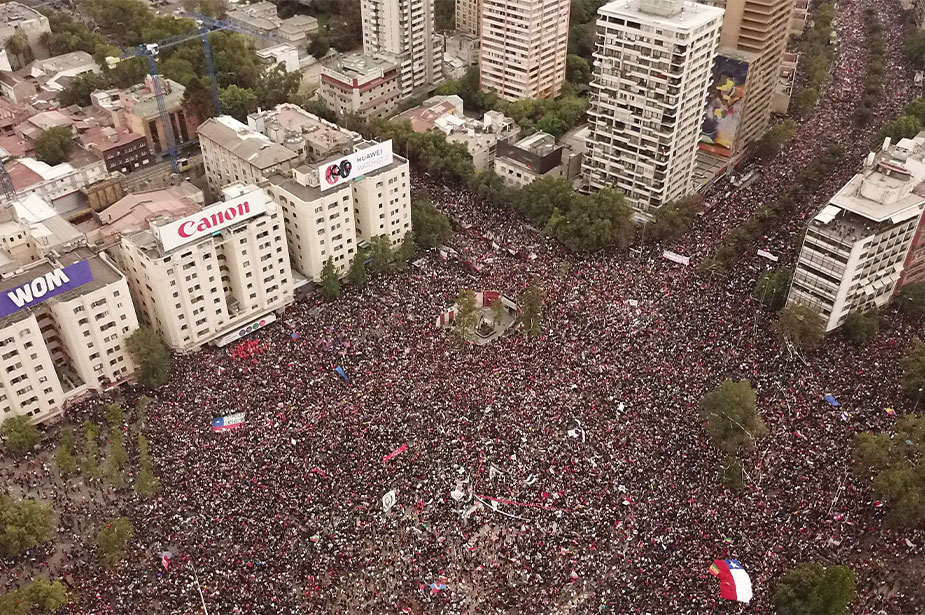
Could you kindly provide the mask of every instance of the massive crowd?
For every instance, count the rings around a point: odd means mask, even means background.
[[[658,259],[657,254],[578,257],[465,191],[417,176],[414,188],[426,190],[460,229],[449,242],[459,253],[480,264],[481,271],[427,253],[405,272],[382,276],[332,302],[300,301],[245,345],[175,357],[170,382],[155,392],[144,426],[164,489],[150,502],[111,492],[101,483],[61,482],[47,459],[0,467],[13,490],[49,499],[60,515],[60,543],[5,571],[4,589],[41,570],[65,578],[74,591],[70,614],[198,613],[199,587],[210,613],[277,615],[320,613],[770,613],[775,580],[782,571],[806,560],[850,565],[860,581],[853,613],[925,613],[922,585],[925,532],[885,530],[867,480],[850,471],[854,433],[890,429],[898,415],[911,410],[896,385],[899,360],[920,328],[892,313],[876,341],[864,350],[844,345],[836,335],[815,352],[799,354],[774,335],[773,316],[748,296],[762,262],[749,262],[724,279]],[[750,187],[737,191],[720,184],[708,199],[709,208],[678,248],[700,257],[834,140],[847,147],[845,166],[819,186],[819,195],[831,194],[853,171],[869,141],[851,124],[850,110],[864,67],[862,3],[839,3],[840,44],[833,79],[816,116]],[[541,280],[546,297],[542,337],[531,341],[516,333],[482,347],[467,346],[433,323],[461,288],[494,289],[516,296],[534,275]],[[724,489],[717,474],[721,458],[697,417],[697,401],[725,378],[748,379],[757,391],[759,411],[770,431],[746,460],[747,488],[737,493]],[[94,530],[104,518],[130,516],[136,529],[125,565],[105,571],[94,554]],[[708,567],[719,556],[739,559],[751,575],[756,597],[749,606],[723,601]],[[904,104],[907,68],[897,59],[887,71],[883,116]],[[786,259],[802,220],[795,219],[766,241]],[[238,429],[213,433],[211,418],[244,411],[246,423]],[[102,398],[70,410],[74,422],[100,414]],[[877,5],[885,22],[898,21],[890,1]],[[382,497],[394,489],[395,505],[385,513]],[[843,404],[836,409],[821,401],[831,393]],[[174,554],[166,571],[160,561],[164,551]],[[803,217],[820,203],[801,203]]]

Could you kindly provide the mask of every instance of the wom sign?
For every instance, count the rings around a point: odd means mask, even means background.
[[[45,273],[25,283],[0,293],[0,318],[10,315],[22,309],[32,307],[50,298],[72,290],[93,280],[90,266],[88,261],[81,261],[72,265]]]

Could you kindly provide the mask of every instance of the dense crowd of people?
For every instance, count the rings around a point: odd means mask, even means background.
[[[925,554],[925,531],[886,531],[867,478],[851,472],[854,433],[889,429],[910,406],[898,388],[898,364],[921,326],[891,314],[877,339],[865,349],[848,347],[835,335],[817,351],[802,353],[779,341],[772,315],[748,296],[762,263],[749,261],[728,278],[719,278],[644,254],[578,257],[527,228],[510,213],[491,207],[467,191],[416,176],[413,188],[426,191],[458,228],[449,243],[465,259],[445,262],[428,252],[406,271],[381,276],[329,303],[309,299],[291,306],[280,320],[241,345],[175,357],[169,382],[153,393],[144,426],[163,488],[152,501],[110,491],[101,481],[61,480],[46,457],[0,468],[5,482],[19,494],[46,498],[60,515],[59,542],[6,570],[4,590],[39,572],[63,577],[72,589],[71,614],[191,613],[204,601],[210,613],[276,615],[319,613],[771,613],[775,579],[786,569],[807,561],[850,565],[858,575],[857,614],[925,612],[922,571],[909,568]],[[815,116],[747,189],[716,186],[704,214],[678,248],[700,258],[835,140],[846,147],[845,165],[819,186],[820,199],[835,192],[867,150],[869,135],[851,125],[850,112],[864,69],[863,3],[841,2],[837,27],[841,38],[832,81]],[[542,336],[531,340],[515,332],[486,346],[470,346],[433,322],[463,287],[518,295],[536,276],[546,296]],[[746,489],[724,489],[718,471],[722,456],[709,439],[697,414],[699,399],[727,378],[750,380],[769,433],[745,459]],[[94,533],[104,519],[123,514],[136,529],[124,565],[106,571],[94,553]],[[708,566],[718,557],[737,558],[751,575],[755,597],[749,606],[722,600]],[[888,117],[904,104],[909,75],[892,40],[881,116]],[[767,248],[792,259],[794,235],[804,222],[799,216],[767,240]],[[242,427],[215,433],[211,419],[245,411]],[[70,410],[73,422],[100,415],[103,398]],[[889,25],[899,20],[892,2],[869,2]],[[838,397],[839,409],[822,402],[825,393]],[[803,218],[821,202],[800,203]],[[394,504],[386,510],[382,498],[394,490]],[[161,553],[173,554],[165,570]],[[479,262],[478,273],[462,261]]]

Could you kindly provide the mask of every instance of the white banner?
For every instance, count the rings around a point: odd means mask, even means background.
[[[334,161],[323,165],[318,168],[319,178],[319,186],[324,190],[347,180],[355,180],[366,174],[388,165],[393,161],[392,141],[388,140],[373,146],[357,151]]]
[[[662,255],[665,259],[676,263],[681,264],[688,266],[690,262],[690,258],[667,250],[665,250]]]
[[[276,315],[271,313],[238,328],[233,332],[228,334],[219,339],[215,342],[216,346],[221,347],[238,340],[253,332],[266,326],[276,321]]]
[[[185,244],[213,234],[219,230],[241,221],[265,213],[267,209],[267,197],[261,189],[256,189],[235,199],[215,204],[194,214],[154,228],[164,251],[168,251]]]
[[[756,254],[774,262],[778,262],[779,258],[771,253],[764,250],[759,249]]]

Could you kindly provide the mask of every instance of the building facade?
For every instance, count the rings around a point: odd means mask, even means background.
[[[563,147],[557,144],[555,137],[547,133],[538,132],[514,143],[498,142],[493,170],[507,186],[517,188],[525,186],[544,176],[562,176],[562,159]]]
[[[480,36],[481,28],[481,13],[483,0],[456,0],[455,24],[455,28],[458,33],[463,33],[478,37]]]
[[[208,186],[213,195],[218,195],[223,187],[234,182],[258,183],[268,176],[278,172],[286,172],[297,164],[299,157],[297,153],[281,144],[275,143],[268,137],[251,129],[246,125],[229,116],[219,116],[206,121],[198,128],[198,132]]]
[[[527,98],[551,98],[557,96],[565,79],[569,26],[570,0],[484,0],[481,11],[480,81],[482,89],[495,91],[502,99],[510,101]]]
[[[749,54],[750,59],[747,64],[747,83],[739,119],[736,124],[732,157],[742,153],[748,144],[761,137],[768,127],[776,88],[791,26],[794,4],[793,0],[719,0],[725,10],[720,38],[720,46]]]
[[[125,272],[139,311],[173,349],[190,351],[291,304],[293,300],[293,286],[281,208],[262,190],[251,184],[236,183],[226,186],[222,194],[225,200],[186,217],[176,219],[166,218],[152,220],[149,229],[125,235],[114,249],[118,261]]]
[[[132,376],[136,368],[126,346],[126,338],[139,326],[125,278],[104,255],[83,246],[67,253],[51,255],[20,268],[16,273],[0,278],[0,408],[0,420],[23,414],[36,423],[62,413],[66,403],[87,393],[114,385]]]
[[[401,77],[399,65],[389,59],[365,55],[350,55],[325,60],[322,66],[319,94],[324,103],[341,116],[355,114],[365,118],[388,117],[394,113],[402,97]]]
[[[824,320],[826,332],[841,326],[849,314],[881,307],[889,301],[899,281],[925,206],[925,132],[913,139],[903,139],[891,147],[888,138],[879,154],[869,154],[862,171],[853,177],[810,222],[804,237],[787,300],[789,304],[800,304],[812,308]]]
[[[435,31],[434,0],[361,0],[361,7],[364,54],[370,56],[386,56],[399,65],[401,97],[408,98],[416,92],[442,79],[442,52],[440,38]]]
[[[631,206],[643,214],[667,201],[685,196],[690,190],[696,159],[706,93],[723,17],[723,9],[681,0],[618,0],[601,7],[598,15],[594,70],[589,111],[590,136],[583,169],[587,186],[591,191],[611,186],[623,192]]]
[[[363,173],[360,178],[353,181],[340,181],[330,186],[320,175],[338,160],[303,165],[289,174],[270,176],[268,191],[282,206],[285,218],[288,243],[293,267],[308,279],[320,281],[323,264],[330,258],[341,275],[345,274],[360,243],[379,235],[386,236],[394,244],[399,243],[411,228],[410,201],[410,174],[407,160],[391,153],[391,143],[364,142],[358,145],[355,156],[361,156],[366,151],[383,149],[378,167]]]

